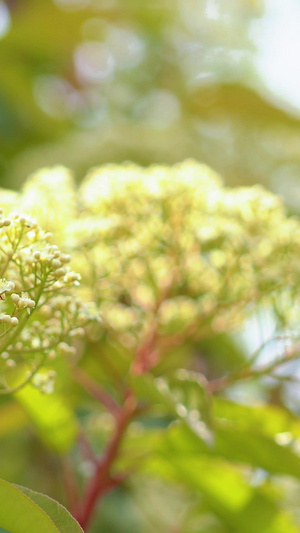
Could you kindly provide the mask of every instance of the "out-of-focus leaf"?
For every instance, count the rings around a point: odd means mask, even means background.
[[[29,385],[16,393],[16,397],[36,426],[42,438],[47,445],[55,450],[59,453],[63,453],[69,450],[73,443],[76,437],[78,429],[77,423],[74,415],[67,405],[63,398],[59,394],[55,393],[47,395]]]
[[[248,485],[240,472],[221,459],[212,459],[201,456],[197,457],[187,453],[185,457],[180,457],[170,452],[169,459],[164,455],[154,457],[150,457],[145,469],[149,472],[154,471],[170,480],[177,481],[186,485],[191,488],[196,489],[214,498],[218,506],[232,512],[236,512],[245,506],[251,497],[252,491],[251,487]]]
[[[165,433],[165,438],[161,440],[159,446],[160,452],[167,455],[172,452],[176,455],[184,457],[187,454],[201,454],[223,458],[232,461],[237,464],[242,464],[264,469],[271,474],[278,474],[291,476],[300,479],[300,457],[289,447],[279,445],[270,437],[252,429],[247,430],[234,427],[229,424],[224,422],[216,427],[214,446],[207,446],[203,440],[197,437],[196,433],[191,431],[187,426],[180,423],[172,425]]]
[[[44,510],[54,523],[60,532],[65,533],[82,533],[82,529],[78,523],[64,507],[60,504],[51,498],[43,494],[38,493],[29,489],[25,487],[17,486],[17,488],[21,491],[27,496],[42,509]]]
[[[282,446],[278,444],[271,438],[253,430],[246,430],[229,427],[225,424],[217,430],[216,441],[214,453],[233,461],[242,463],[261,468],[272,474],[277,474],[288,475],[300,479],[300,458],[291,448]]]
[[[291,436],[300,437],[300,424],[296,416],[286,410],[274,405],[258,405],[250,406],[238,404],[227,399],[215,397],[213,403],[213,412],[215,417],[228,420],[235,424],[239,427],[257,430],[259,428],[260,432],[270,435],[274,435],[284,433],[291,433]]]
[[[13,432],[13,431],[17,430],[25,424],[27,419],[26,415],[22,409],[20,405],[13,401],[9,401],[0,407],[0,437],[2,437]]]
[[[121,468],[132,466],[132,458],[144,460],[152,462],[161,458],[165,459],[164,468],[170,469],[169,463],[179,462],[182,466],[183,478],[185,469],[190,464],[195,465],[190,469],[196,476],[200,475],[203,464],[211,464],[211,472],[213,472],[214,461],[228,461],[228,468],[234,470],[241,466],[263,469],[267,473],[275,475],[282,475],[300,479],[300,458],[291,447],[278,444],[271,436],[265,435],[253,427],[248,429],[235,427],[225,421],[216,425],[215,439],[212,444],[206,441],[182,421],[171,424],[168,429],[156,430],[148,430],[133,432],[125,438],[123,450],[124,455],[120,464]],[[199,460],[199,468],[196,467]]]
[[[279,533],[283,531],[300,532],[299,528],[294,524],[290,516],[282,512],[281,508],[277,500],[278,496],[261,487],[256,487],[251,485],[242,470],[228,462],[223,458],[204,455],[201,446],[197,448],[195,435],[184,426],[175,425],[171,429],[171,433],[176,430],[176,438],[169,440],[168,436],[159,440],[159,447],[161,451],[157,454],[149,454],[149,458],[144,464],[145,472],[158,475],[171,481],[180,483],[190,488],[194,495],[204,498],[209,508],[213,512],[230,528],[230,532],[243,532]],[[206,447],[210,454],[211,448]]]
[[[3,480],[0,480],[0,499],[1,503],[0,508],[0,526],[12,533],[33,533],[34,531],[44,533],[67,533],[67,530],[59,530],[46,512],[24,494],[16,487],[9,483]]]
[[[256,532],[263,533],[281,533],[279,531],[300,532],[288,515],[282,513],[276,498],[266,492],[261,488],[252,487],[241,473],[223,460],[191,456],[187,455],[181,458],[175,457],[170,453],[169,457],[162,457],[151,460],[146,472],[157,474],[171,481],[183,484],[190,488],[194,495],[204,499],[209,509],[219,517],[230,530],[237,533],[241,531],[248,533]]]
[[[147,400],[151,403],[160,405],[165,408],[166,413],[176,418],[179,418],[186,424],[200,437],[206,441],[211,442],[213,438],[213,419],[212,419],[210,398],[207,392],[205,378],[201,378],[200,374],[181,369],[171,375],[168,380],[161,378],[154,378],[150,375],[144,376],[140,376],[132,378],[132,384],[135,391],[142,400]]]
[[[205,440],[211,442],[213,438],[213,420],[211,410],[211,402],[210,397],[207,391],[205,378],[195,372],[188,371],[184,369],[179,369],[169,381],[169,386],[172,397],[175,403],[177,415],[187,423],[189,427]]]
[[[150,374],[144,374],[137,376],[134,375],[130,376],[130,383],[132,387],[138,398],[142,401],[147,401],[153,404],[166,404],[166,399],[162,389],[164,387],[158,387],[157,382],[154,377]],[[165,384],[165,388],[168,390],[167,385],[164,380],[160,380],[162,384]],[[169,407],[172,406],[172,402],[169,403]]]
[[[204,356],[209,369],[213,370],[214,376],[219,375],[223,375],[231,370],[234,370],[245,363],[245,354],[241,348],[231,335],[225,333],[203,341],[199,345],[200,354]]]

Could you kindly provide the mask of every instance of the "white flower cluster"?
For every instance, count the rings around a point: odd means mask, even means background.
[[[89,321],[89,313],[77,296],[72,292],[79,283],[80,275],[72,271],[68,265],[71,259],[70,255],[61,251],[58,246],[51,244],[51,234],[43,231],[33,218],[14,212],[4,217],[1,210],[0,215],[0,382],[0,394],[17,389],[30,380],[45,392],[52,390],[54,375],[46,369],[50,362],[59,354],[74,355],[76,351],[74,345],[74,338],[85,335],[83,328]],[[13,371],[18,366],[18,373]]]
[[[289,300],[289,309],[300,309],[298,292],[300,264],[299,256],[300,234],[300,221],[288,217],[279,198],[260,187],[230,189],[223,186],[221,180],[210,168],[193,161],[187,161],[171,167],[158,164],[145,169],[132,164],[103,166],[90,172],[77,191],[68,171],[60,167],[42,170],[30,177],[16,200],[20,206],[30,205],[30,211],[49,231],[53,231],[57,240],[72,256],[73,264],[82,277],[79,295],[87,301],[93,300],[101,310],[101,314],[108,336],[134,352],[143,342],[155,323],[161,351],[173,346],[173,337],[182,342],[192,337],[202,339],[229,330],[242,322],[250,308],[265,301],[273,306],[277,314],[282,310],[283,320],[290,320],[281,302]],[[25,255],[22,287],[16,287],[13,292],[36,301],[35,273],[41,280],[47,269],[49,277],[43,291],[61,289],[78,282],[78,277],[66,268],[65,255],[46,244],[44,251],[35,249],[34,235],[38,231],[32,224],[28,231],[34,240],[18,253]],[[16,222],[26,231],[31,222],[9,217],[3,220],[3,227],[0,232],[11,232]],[[59,309],[49,312],[49,301],[44,301],[50,320],[59,321]],[[19,261],[17,253],[13,253],[13,260]],[[43,198],[42,205],[37,199]]]
[[[54,388],[56,373],[54,370],[51,370],[43,372],[39,372],[34,375],[32,379],[32,384],[41,391],[46,394],[49,394],[53,392]]]

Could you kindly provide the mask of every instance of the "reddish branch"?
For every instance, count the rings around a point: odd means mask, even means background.
[[[137,349],[136,356],[131,369],[132,373],[135,374],[140,375],[150,370],[158,361],[158,351],[156,347],[158,336],[156,329],[152,329],[154,330],[149,333],[147,340]]]
[[[103,389],[91,378],[80,369],[75,370],[75,379],[113,415],[115,422],[115,428],[114,433],[106,448],[102,457],[94,461],[96,470],[85,491],[84,497],[75,514],[75,516],[83,529],[87,528],[95,512],[98,501],[108,492],[117,486],[124,480],[124,476],[117,476],[112,473],[112,469],[115,461],[119,454],[121,443],[130,422],[135,414],[141,412],[141,406],[138,406],[136,398],[131,390],[127,391],[123,405],[119,406],[107,392]],[[143,344],[138,349],[134,361],[130,370],[133,374],[142,374],[148,371],[157,363],[158,359],[157,341],[158,339],[157,324],[153,324]]]
[[[73,377],[85,390],[105,407],[107,411],[114,415],[120,410],[119,406],[109,394],[100,385],[81,369],[77,367],[73,369]]]
[[[88,447],[88,443],[82,438],[81,444],[87,454],[91,453],[91,457],[95,466],[95,472],[87,487],[81,504],[77,506],[76,518],[84,529],[88,526],[95,512],[97,503],[105,494],[117,486],[123,481],[125,476],[117,476],[112,473],[114,463],[119,454],[122,441],[128,426],[135,415],[140,412],[141,406],[137,406],[137,401],[132,391],[127,391],[123,405],[119,406],[110,395],[91,378],[80,369],[76,369],[75,379],[113,415],[115,422],[115,427],[113,435],[100,459],[93,457],[93,451]],[[212,394],[232,385],[237,380],[253,378],[272,373],[276,368],[290,360],[299,356],[299,345],[289,350],[281,360],[276,360],[270,364],[254,370],[251,365],[224,377],[208,382],[207,387],[208,392]],[[158,351],[159,337],[156,323],[150,328],[144,342],[138,349],[130,371],[138,376],[152,369],[158,361]],[[180,333],[172,339],[175,345],[181,342],[182,338]],[[190,332],[194,332],[194,324],[192,324]],[[73,495],[73,503],[77,495]]]
[[[113,436],[108,444],[103,456],[99,460],[97,464],[95,474],[88,485],[82,502],[75,516],[84,530],[88,526],[94,514],[98,500],[105,494],[122,482],[123,478],[119,476],[114,476],[112,472],[112,467],[119,453],[120,445],[129,424],[136,410],[136,399],[130,390],[126,395],[124,404],[115,415],[115,430]]]

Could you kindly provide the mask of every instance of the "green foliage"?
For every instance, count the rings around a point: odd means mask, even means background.
[[[146,479],[150,496],[157,478],[181,499],[181,512],[176,508],[167,516],[141,516],[132,512],[124,528],[152,530],[160,526],[191,533],[266,532],[299,531],[300,527],[291,498],[294,484],[299,491],[300,469],[299,447],[300,427],[298,417],[287,409],[283,394],[275,406],[275,391],[293,377],[288,365],[295,364],[299,355],[297,345],[300,225],[298,220],[287,216],[280,199],[260,187],[232,189],[225,188],[218,176],[205,166],[188,161],[173,167],[155,166],[145,169],[129,164],[119,166],[111,165],[92,170],[77,190],[69,171],[63,168],[43,169],[28,179],[19,194],[3,194],[4,210],[16,209],[33,215],[64,251],[45,243],[47,253],[24,246],[9,257],[13,264],[10,277],[2,281],[3,310],[11,299],[17,303],[26,297],[7,285],[19,275],[23,283],[35,282],[31,294],[40,289],[39,311],[33,323],[42,340],[38,347],[57,376],[57,390],[52,395],[42,376],[16,391],[15,398],[31,421],[35,433],[52,453],[59,457],[69,508],[84,530],[97,531],[103,518],[97,515],[97,503],[113,489],[123,487],[116,498],[124,502],[137,497],[139,480]],[[274,339],[262,339],[248,360],[238,339],[248,318],[259,312],[272,314]],[[24,489],[26,495],[47,513],[60,531],[59,516],[72,520],[58,504]],[[238,401],[238,390],[247,380],[261,396],[260,404],[250,394],[247,406]],[[20,352],[24,355],[32,340],[20,331]],[[51,336],[51,348],[43,341],[49,336],[48,321],[51,327],[60,323],[60,332]],[[33,255],[26,268],[19,257]],[[63,267],[65,256],[77,273]],[[8,403],[3,405],[4,421],[12,406]],[[16,427],[6,424],[2,431],[16,431]],[[41,286],[43,267],[49,276]],[[169,503],[170,493],[166,489],[165,501]],[[261,364],[260,356],[269,357]],[[46,288],[50,295],[43,299]],[[60,336],[66,334],[67,344]]]
[[[82,530],[78,523],[74,520],[70,514],[63,506],[59,504],[55,501],[47,496],[33,491],[27,488],[23,487],[17,486],[17,488],[44,511],[50,518],[55,525],[57,529],[60,533],[78,533],[82,532]]]
[[[192,332],[197,339],[204,339],[230,329],[241,321],[244,310],[249,303],[257,304],[272,295],[272,306],[279,292],[286,291],[285,297],[293,298],[298,281],[298,256],[296,251],[300,237],[298,220],[287,218],[279,199],[260,187],[233,189],[223,187],[218,176],[206,167],[190,161],[173,167],[155,166],[145,170],[130,164],[120,167],[112,165],[93,170],[76,191],[68,171],[59,168],[40,171],[28,180],[18,201],[21,208],[30,211],[46,229],[54,233],[56,239],[73,254],[73,264],[82,276],[82,291],[101,306],[101,316],[108,330],[114,333],[113,338],[131,350],[137,347],[149,328],[155,314],[159,322],[159,331],[163,350],[168,350],[168,339],[179,329],[181,337],[177,340],[181,345]],[[45,199],[42,206],[37,200],[42,194]],[[290,302],[288,313],[292,311]]]
[[[25,176],[43,165],[65,164],[75,169],[78,177],[83,175],[88,168],[109,161],[133,160],[143,164],[158,162],[172,163],[191,156],[203,161],[222,172],[229,183],[244,184],[263,182],[288,197],[297,209],[297,187],[299,163],[297,107],[276,97],[277,88],[272,78],[267,88],[256,70],[257,49],[251,26],[260,26],[260,18],[264,13],[264,4],[261,0],[245,1],[217,0],[214,4],[191,0],[180,0],[175,4],[167,0],[143,1],[116,0],[112,2],[86,1],[44,0],[43,5],[35,0],[27,0],[26,4],[16,0],[15,5],[9,5],[11,22],[6,35],[2,33],[0,59],[6,74],[0,82],[0,132],[1,146],[0,175],[10,187],[23,182]],[[82,73],[75,59],[82,49],[91,70]],[[93,63],[93,53],[101,56]],[[288,14],[289,8],[282,7],[283,12]],[[263,32],[259,31],[260,37],[265,41]],[[96,47],[84,47],[92,42]]]
[[[15,486],[0,479],[0,492],[1,498],[0,521],[1,525],[11,533],[27,533],[30,531],[38,530],[44,533],[65,533],[70,532],[74,533],[82,531],[80,527],[63,507],[44,496],[23,488]]]
[[[232,50],[241,50],[241,76],[246,68],[247,60],[244,56],[251,46],[247,34],[248,26],[260,9],[251,2],[239,2],[234,4],[229,0],[220,3],[221,21],[209,20],[204,4],[187,1],[173,5],[168,1],[145,2],[117,0],[113,3],[73,2],[45,0],[42,5],[34,0],[27,0],[26,5],[18,3],[10,7],[11,24],[6,34],[1,33],[2,44],[0,58],[6,74],[0,84],[0,106],[1,170],[10,186],[12,166],[19,183],[25,175],[43,164],[62,162],[74,167],[75,161],[81,173],[91,166],[109,160],[132,159],[147,162],[153,161],[153,147],[165,155],[161,160],[174,161],[188,156],[191,142],[195,149],[194,156],[203,157],[205,151],[194,137],[197,130],[191,117],[191,108],[198,108],[198,92],[202,84],[195,79],[199,68],[210,69],[209,78],[219,85],[224,80],[230,81],[236,64],[230,57]],[[195,51],[190,50],[193,43],[202,49],[200,66]],[[78,136],[74,150],[74,139],[70,150],[66,145],[75,131]],[[172,139],[179,134],[182,145],[178,154],[178,143]],[[140,143],[141,129],[147,135],[146,143]],[[81,67],[85,59],[91,67],[90,72]],[[37,152],[27,158],[26,151],[32,149]],[[47,142],[58,141],[57,145],[48,148]],[[181,135],[178,124],[188,130]],[[23,154],[22,169],[16,169]],[[114,147],[110,146],[111,126]],[[216,52],[222,48],[222,61]],[[38,161],[42,150],[44,163]],[[195,22],[195,8],[199,25]],[[94,53],[99,58],[93,63]],[[200,39],[197,30],[202,29]]]
[[[76,438],[78,431],[77,422],[73,412],[67,405],[62,396],[55,392],[50,395],[46,395],[38,389],[34,388],[29,384],[16,393],[17,400],[21,404],[36,426],[42,438],[48,446],[55,449],[57,453],[62,453],[68,451],[72,446]]]
[[[287,23],[291,7],[282,5],[282,21],[272,3],[255,0],[86,0],[0,1],[0,61],[3,73],[0,82],[0,180],[14,190],[0,190],[0,250],[0,475],[16,485],[0,482],[0,532],[82,531],[57,501],[61,501],[90,533],[151,533],[155,531],[189,533],[299,533],[299,342],[299,220],[287,216],[280,200],[259,186],[245,189],[239,185],[262,182],[288,201],[288,207],[299,213],[299,125],[296,75],[276,78],[281,59],[257,73],[261,47],[277,26],[285,43]],[[167,166],[188,157],[199,159],[223,174],[226,183],[240,186],[236,189],[227,189],[213,170],[191,161],[171,167]],[[160,163],[150,168],[99,164],[131,160],[143,165]],[[24,484],[55,499],[21,488]],[[286,64],[292,66],[296,52]],[[81,184],[76,183],[92,168]]]

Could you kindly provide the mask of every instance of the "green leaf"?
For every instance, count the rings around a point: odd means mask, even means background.
[[[216,418],[228,420],[241,428],[257,431],[258,427],[260,432],[272,436],[277,436],[275,434],[290,433],[292,437],[300,437],[300,426],[299,419],[294,415],[285,409],[278,406],[262,404],[257,404],[253,406],[243,405],[235,403],[227,399],[215,397],[213,401],[213,413]]]
[[[245,363],[245,354],[232,336],[232,335],[224,333],[200,342],[198,348],[204,355],[206,361],[210,369],[212,369],[215,375],[223,375],[231,371],[234,371]]]
[[[82,533],[83,531],[79,524],[63,506],[51,498],[43,494],[38,493],[29,489],[25,487],[18,486],[16,487],[20,490],[42,509],[44,510],[54,523],[61,533]]]
[[[251,487],[247,484],[241,473],[223,460],[219,459],[213,459],[201,456],[197,457],[187,453],[186,456],[178,456],[170,452],[169,458],[165,455],[149,457],[145,467],[146,472],[156,472],[161,476],[170,480],[182,483],[193,489],[200,491],[208,496],[213,497],[218,506],[223,508],[223,511],[236,512],[244,507],[251,497],[252,491]]]
[[[64,400],[58,393],[54,393],[47,395],[30,385],[28,385],[15,394],[16,397],[31,418],[38,429],[41,436],[45,443],[50,447],[54,449],[59,453],[63,453],[69,450],[73,444],[76,438],[78,429],[77,423],[73,413]]]
[[[222,459],[199,457],[187,455],[178,459],[170,453],[169,457],[151,457],[146,467],[146,474],[155,474],[174,483],[175,482],[185,485],[191,490],[194,498],[198,496],[203,505],[203,500],[209,510],[215,514],[231,532],[253,533],[253,531],[261,533],[280,533],[285,530],[291,533],[299,533],[299,529],[293,522],[289,515],[281,511],[281,506],[275,494],[269,494],[265,487],[252,487],[243,473]]]
[[[31,533],[35,532],[48,533],[65,533],[60,531],[45,511],[24,494],[16,487],[9,483],[1,479],[0,480],[0,499],[1,503],[0,508],[0,526],[12,533]]]
[[[300,480],[300,458],[290,447],[279,445],[271,437],[261,434],[259,429],[253,430],[246,430],[235,427],[225,422],[217,426],[215,436],[215,441],[213,446],[207,446],[205,442],[200,438],[187,426],[181,423],[173,424],[165,433],[165,437],[159,442],[159,452],[168,457],[171,453],[175,456],[183,457],[187,454],[202,455],[220,457],[233,462],[237,465],[240,464],[261,468],[272,474],[288,475]]]
[[[204,440],[211,444],[213,439],[214,424],[211,409],[211,399],[207,391],[205,378],[195,372],[180,369],[175,373],[173,377],[169,379],[169,387],[171,395],[175,405],[176,412],[183,421]]]
[[[18,405],[14,400],[6,402],[4,405],[1,405],[0,410],[0,437],[10,434],[22,427],[26,424],[27,419],[26,415],[22,409],[20,405]]]
[[[261,434],[259,430],[254,431],[230,427],[226,424],[222,424],[217,433],[214,453],[233,461],[242,463],[257,467],[262,468],[272,474],[288,475],[300,479],[300,458],[291,447],[279,445],[271,437]]]
[[[129,375],[130,384],[133,389],[135,393],[141,401],[145,401],[149,402],[154,405],[159,404],[166,406],[166,396],[163,391],[162,388],[157,386],[158,380],[159,379],[162,384],[167,383],[162,379],[160,378],[155,379],[154,376],[148,373],[149,374],[135,375]],[[173,405],[173,401],[167,405],[171,408]],[[168,391],[167,385],[164,386]]]
[[[213,442],[213,420],[211,412],[211,401],[206,389],[206,381],[197,373],[182,369],[178,369],[168,380],[161,378],[154,378],[150,375],[132,377],[131,384],[134,390],[140,399],[149,401],[152,405],[159,405],[164,408],[165,412],[175,418],[179,418],[194,431],[205,441],[210,444]]]
[[[260,533],[280,533],[284,531],[299,533],[299,529],[287,513],[282,512],[280,499],[275,491],[270,491],[267,484],[257,487],[249,482],[248,475],[235,464],[218,455],[217,443],[214,449],[205,445],[202,440],[198,439],[185,425],[179,423],[172,426],[165,434],[165,439],[161,431],[161,439],[155,441],[158,447],[157,452],[149,455],[141,468],[148,474],[155,474],[172,482],[176,482],[189,488],[195,497],[203,498],[209,509],[229,528],[230,532],[252,533],[256,531]]]

